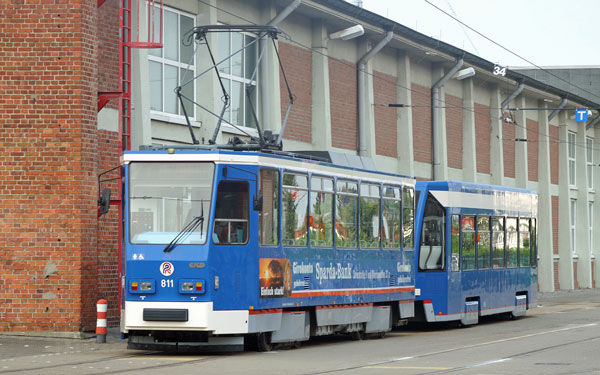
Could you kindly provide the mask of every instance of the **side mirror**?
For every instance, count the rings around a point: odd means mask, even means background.
[[[254,196],[253,203],[253,209],[256,211],[262,211],[263,209],[263,197],[261,194],[257,194]]]
[[[110,188],[106,188],[102,190],[101,195],[98,201],[99,207],[100,215],[106,214],[109,211],[110,207],[110,200],[111,192]]]

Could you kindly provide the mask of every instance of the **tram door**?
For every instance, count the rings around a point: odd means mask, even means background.
[[[256,174],[247,167],[240,167],[229,165],[221,166],[217,179],[211,237],[212,242],[211,257],[216,270],[219,283],[215,286],[214,299],[217,309],[235,308],[241,304],[250,303],[246,300],[249,295],[252,275],[258,271],[252,269],[253,260],[256,256],[256,236],[252,236],[251,219],[254,214],[251,204],[256,187]]]
[[[447,285],[448,281],[446,271],[446,258],[445,254],[446,242],[445,227],[446,229],[445,211],[444,207],[430,194],[428,194],[424,207],[418,258],[418,272],[427,277],[419,277],[422,296],[427,299],[433,299],[435,304],[436,296],[443,298],[447,290]]]

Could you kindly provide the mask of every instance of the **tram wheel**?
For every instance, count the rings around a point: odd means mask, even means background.
[[[295,349],[299,349],[302,345],[302,342],[300,341],[296,341],[292,343],[292,347]]]
[[[364,340],[366,336],[365,332],[363,331],[354,331],[356,332],[351,332],[351,338],[353,341],[357,341]]]
[[[267,352],[272,350],[273,346],[271,342],[271,332],[262,332],[257,334],[257,351],[262,352]]]

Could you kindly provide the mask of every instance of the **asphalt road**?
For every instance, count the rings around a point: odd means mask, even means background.
[[[107,344],[97,344],[94,339],[84,340],[43,338],[23,336],[0,335],[0,374],[141,374],[145,375],[210,374],[340,374],[397,375],[458,373],[468,374],[600,374],[600,289],[570,292],[557,292],[540,296],[539,307],[528,311],[525,317],[512,321],[488,319],[476,326],[457,328],[449,326],[415,326],[388,333],[385,338],[356,341],[340,336],[312,340],[299,349],[280,348],[268,353],[249,352],[228,354],[186,355],[173,355],[151,352],[126,350],[126,342],[110,336]]]

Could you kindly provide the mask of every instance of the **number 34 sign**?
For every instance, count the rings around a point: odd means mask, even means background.
[[[507,67],[505,67],[498,65],[494,65],[493,74],[496,75],[502,76],[506,76]]]

